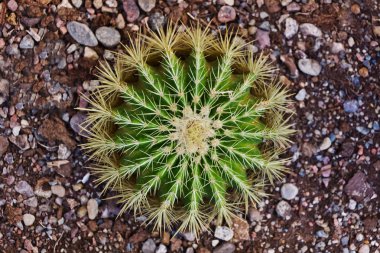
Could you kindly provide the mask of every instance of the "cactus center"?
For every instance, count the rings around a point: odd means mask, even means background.
[[[172,121],[172,125],[174,128],[170,135],[170,139],[177,142],[177,146],[176,151],[180,154],[196,154],[205,155],[209,149],[210,145],[210,140],[216,135],[214,126],[213,121],[209,119],[208,115],[204,113],[198,114],[193,112],[191,109],[188,108],[183,111],[183,117],[180,119],[175,117]]]

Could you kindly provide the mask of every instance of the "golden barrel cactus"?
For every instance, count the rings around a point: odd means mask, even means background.
[[[265,193],[261,190],[266,181],[272,182],[283,174],[285,160],[279,159],[278,155],[290,142],[288,138],[293,131],[288,123],[288,93],[276,80],[273,75],[274,69],[263,55],[255,56],[244,41],[230,33],[213,35],[207,27],[201,30],[200,26],[179,31],[177,27],[172,26],[167,29],[138,35],[129,45],[125,45],[122,53],[117,53],[113,65],[106,62],[100,64],[98,76],[101,83],[93,94],[87,98],[91,106],[85,109],[89,115],[83,126],[88,136],[88,142],[82,146],[90,152],[93,163],[91,167],[99,182],[109,189],[115,190],[123,211],[145,214],[149,224],[153,224],[155,229],[166,230],[176,224],[177,232],[190,231],[196,234],[208,228],[212,219],[218,224],[225,222],[229,225],[239,209],[248,210],[249,205],[257,203]]]

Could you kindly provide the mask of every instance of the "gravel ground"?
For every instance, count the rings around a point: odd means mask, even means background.
[[[17,252],[186,252],[217,253],[240,252],[345,252],[380,252],[380,149],[379,144],[380,80],[380,3],[375,0],[167,0],[9,0],[0,2],[0,171],[0,252]],[[134,218],[127,214],[117,217],[119,206],[103,197],[112,197],[112,192],[100,197],[101,186],[96,188],[86,166],[86,158],[78,145],[83,142],[78,125],[85,118],[74,108],[88,106],[77,94],[87,94],[98,84],[94,76],[98,58],[113,59],[110,50],[120,50],[119,42],[128,42],[128,35],[148,26],[154,29],[165,24],[169,20],[180,20],[187,25],[198,20],[205,24],[210,22],[213,30],[235,27],[242,38],[255,41],[251,49],[268,53],[279,68],[279,77],[294,93],[295,128],[299,130],[287,155],[292,158],[288,165],[290,172],[284,180],[266,188],[272,195],[255,208],[251,208],[243,221],[236,221],[232,230],[225,227],[215,227],[196,242],[192,234],[180,234],[173,238],[171,233],[159,234],[142,225],[146,217]]]

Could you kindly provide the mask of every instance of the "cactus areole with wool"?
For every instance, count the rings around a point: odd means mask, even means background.
[[[174,27],[146,34],[139,34],[129,45],[125,45],[122,53],[115,53],[115,63],[101,62],[98,74],[100,84],[90,97],[86,98],[92,106],[82,109],[89,113],[83,128],[89,138],[84,147],[90,152],[93,163],[91,167],[98,180],[105,188],[116,191],[116,196],[122,205],[122,212],[131,211],[138,215],[145,215],[149,224],[161,231],[175,228],[178,232],[191,231],[197,235],[208,228],[210,222],[231,224],[239,215],[238,210],[246,210],[266,195],[261,191],[264,184],[278,178],[283,174],[285,161],[278,158],[279,153],[290,144],[288,137],[293,131],[288,123],[289,102],[287,93],[273,76],[274,70],[263,55],[256,56],[248,50],[249,46],[230,32],[214,35],[206,28],[202,29],[198,26],[180,32]]]

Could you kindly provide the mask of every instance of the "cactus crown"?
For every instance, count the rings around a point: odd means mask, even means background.
[[[172,26],[167,29],[140,35],[120,53],[116,54],[117,59],[113,66],[106,62],[101,63],[98,76],[101,83],[91,97],[87,98],[91,106],[83,110],[88,111],[88,117],[84,125],[89,139],[84,148],[90,151],[95,164],[92,168],[100,183],[116,191],[123,211],[130,210],[145,214],[155,229],[163,230],[179,223],[178,231],[190,231],[196,234],[206,229],[211,220],[230,224],[237,208],[244,204],[246,211],[249,205],[257,203],[264,194],[261,189],[266,179],[272,182],[284,172],[284,160],[278,159],[279,150],[287,146],[292,130],[285,115],[289,101],[287,93],[273,77],[273,69],[264,55],[256,57],[249,51],[245,43],[228,32],[224,35],[213,36],[208,29],[190,28],[182,32]]]

